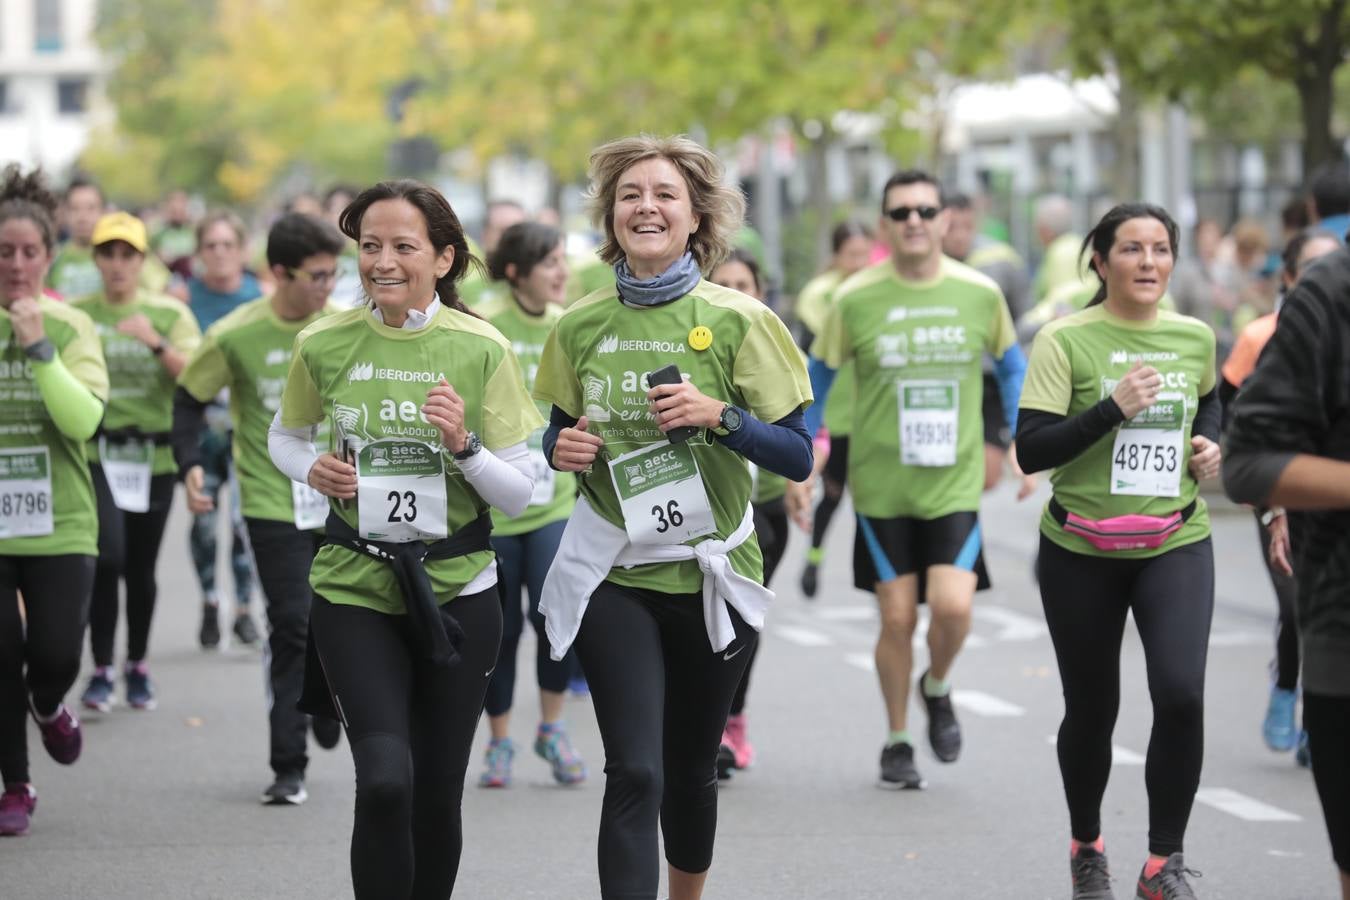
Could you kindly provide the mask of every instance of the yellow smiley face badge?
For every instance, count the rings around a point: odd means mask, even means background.
[[[713,338],[712,332],[708,327],[700,325],[693,328],[689,334],[688,339],[690,347],[696,351],[702,351],[706,350],[711,346]]]

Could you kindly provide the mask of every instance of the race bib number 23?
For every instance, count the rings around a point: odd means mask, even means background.
[[[359,532],[363,538],[399,543],[421,540],[438,540],[447,537],[447,500],[444,465],[440,452],[428,444],[412,440],[387,439],[364,445],[357,453]]]

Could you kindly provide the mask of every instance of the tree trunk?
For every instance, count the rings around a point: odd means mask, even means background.
[[[1336,0],[1322,14],[1318,38],[1308,48],[1303,67],[1294,81],[1300,97],[1300,110],[1303,132],[1302,160],[1305,180],[1323,163],[1340,160],[1343,156],[1343,150],[1332,134],[1331,125],[1334,102],[1334,75],[1343,60],[1343,47],[1341,36],[1342,21],[1346,8],[1346,0]]]
[[[1117,203],[1135,200],[1140,194],[1140,131],[1139,120],[1142,105],[1138,93],[1119,75],[1120,83],[1117,94],[1118,110],[1113,129],[1117,157],[1110,173],[1109,182],[1113,201]],[[1091,219],[1091,209],[1087,216]]]
[[[817,138],[808,140],[808,205],[815,219],[814,244],[816,251],[816,269],[831,257],[830,237],[832,228],[833,206],[829,191],[827,165],[827,154],[830,143],[831,131],[827,127]]]

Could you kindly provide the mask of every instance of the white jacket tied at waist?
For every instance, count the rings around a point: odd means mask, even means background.
[[[575,640],[592,594],[615,567],[697,560],[704,576],[702,585],[704,617],[712,652],[721,652],[735,640],[734,627],[726,607],[729,603],[753,629],[761,631],[773,593],[761,584],[735,572],[728,557],[731,551],[754,535],[753,509],[749,504],[739,527],[725,540],[706,539],[697,544],[635,545],[630,542],[626,531],[602,518],[583,496],[579,496],[542,589],[538,609],[545,617],[552,659],[560,661]]]

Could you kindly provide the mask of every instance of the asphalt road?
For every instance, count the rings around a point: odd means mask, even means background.
[[[868,596],[850,588],[851,520],[843,516],[832,529],[819,599],[807,603],[795,587],[805,541],[797,534],[776,581],[778,596],[754,674],[748,708],[758,763],[729,782],[720,796],[718,849],[706,895],[709,900],[776,898],[1067,898],[1068,824],[1052,742],[1062,710],[1057,673],[1030,573],[1038,505],[1016,505],[1007,484],[990,496],[984,514],[987,554],[996,587],[978,597],[973,636],[953,675],[966,748],[958,763],[942,766],[922,747],[918,762],[930,785],[922,792],[886,792],[874,787],[885,724],[871,660],[876,614]],[[351,896],[347,856],[353,795],[352,765],[345,743],[334,752],[312,751],[308,803],[298,808],[262,808],[257,797],[269,781],[261,653],[240,647],[205,653],[195,645],[199,597],[186,552],[186,521],[180,508],[171,522],[160,565],[161,597],[150,658],[160,700],[158,711],[85,715],[85,755],[70,769],[51,763],[30,731],[39,806],[29,836],[0,841],[0,898],[328,898]],[[1200,898],[1319,900],[1335,896],[1335,876],[1311,777],[1261,743],[1274,607],[1249,514],[1230,508],[1215,513],[1218,598],[1208,670],[1205,769],[1187,840],[1187,863],[1205,874],[1193,883]],[[485,736],[479,731],[465,799],[466,834],[458,898],[596,898],[595,839],[603,782],[601,744],[587,700],[570,698],[567,714],[575,742],[591,765],[591,781],[573,790],[553,786],[544,763],[528,754],[536,708],[528,682],[518,692],[516,784],[493,793],[475,787]],[[1124,699],[1115,736],[1116,760],[1103,811],[1108,850],[1115,865],[1117,897],[1133,897],[1133,880],[1147,850],[1144,769],[1151,717],[1139,642],[1131,627],[1124,642]],[[527,637],[520,668],[529,671]]]

